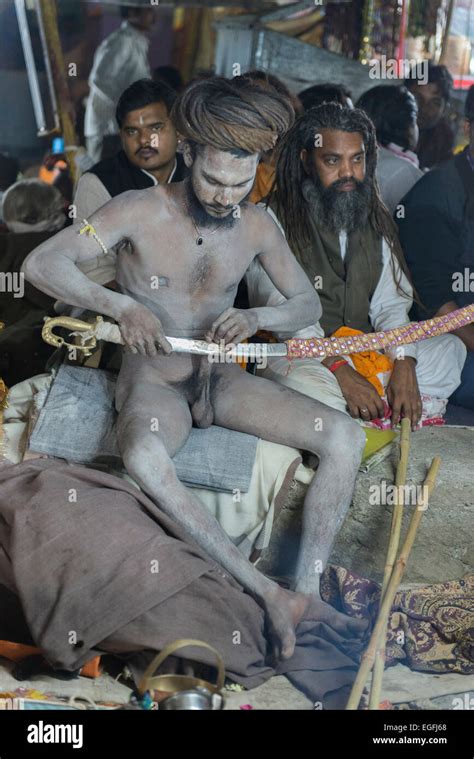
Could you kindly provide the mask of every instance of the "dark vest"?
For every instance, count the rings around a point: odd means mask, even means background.
[[[312,243],[302,250],[299,259],[308,276],[316,287],[321,300],[323,312],[320,323],[326,335],[330,335],[340,327],[345,326],[365,332],[373,331],[369,320],[370,303],[383,269],[382,248],[382,237],[376,233],[368,222],[361,228],[348,235],[346,254],[343,261],[340,249],[339,237],[319,224],[311,213],[310,220],[312,235]],[[322,279],[320,288],[316,276]]]
[[[97,176],[105,187],[112,197],[114,197],[128,190],[139,190],[154,186],[153,179],[129,161],[123,150],[121,150],[114,156],[103,160],[94,165],[89,171]],[[186,168],[181,153],[176,154],[177,163],[175,172],[171,182],[177,182],[181,181],[185,178]]]

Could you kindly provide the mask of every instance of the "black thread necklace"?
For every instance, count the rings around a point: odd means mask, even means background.
[[[195,242],[197,246],[201,246],[202,245],[204,241],[204,237],[202,233],[200,231],[196,223],[192,214],[190,212],[190,216],[198,236],[196,237]],[[209,236],[213,235],[217,230],[218,230],[219,226],[215,226],[217,227],[209,233]]]

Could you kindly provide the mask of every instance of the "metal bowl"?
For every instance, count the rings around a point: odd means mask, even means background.
[[[196,689],[178,692],[160,701],[159,705],[159,709],[172,710],[214,710],[222,708],[222,697],[217,694],[213,694],[205,688],[198,687]]]

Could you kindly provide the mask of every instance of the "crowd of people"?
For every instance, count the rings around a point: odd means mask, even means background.
[[[319,572],[315,572],[315,554],[325,568],[339,528],[347,512],[369,432],[362,428],[396,426],[403,417],[412,425],[441,422],[448,398],[459,388],[467,350],[459,335],[443,334],[417,344],[395,344],[389,351],[350,352],[361,334],[396,329],[408,324],[414,301],[425,309],[413,283],[400,242],[396,218],[407,216],[403,197],[392,218],[377,184],[377,130],[364,109],[327,101],[298,115],[287,89],[258,71],[231,78],[208,76],[188,84],[171,104],[161,83],[138,79],[121,94],[116,113],[123,148],[90,169],[90,180],[101,195],[95,209],[90,198],[75,198],[89,213],[31,251],[22,268],[28,282],[61,303],[62,313],[78,309],[116,321],[124,346],[115,388],[116,440],[122,463],[129,476],[264,607],[281,656],[289,659],[295,644],[295,625],[312,606],[320,619],[332,613],[321,601]],[[304,498],[301,536],[290,596],[252,566],[195,494],[179,479],[174,460],[193,432],[210,428],[250,434],[256,439],[307,452],[315,471]],[[266,336],[267,340],[336,335],[347,341],[344,355],[293,360],[269,354],[254,376],[233,361],[171,350],[176,337],[232,345]],[[401,162],[403,132],[383,140]],[[137,189],[133,178],[141,173],[150,186]],[[241,280],[247,285],[240,306],[235,301]],[[261,199],[250,201],[259,174]],[[183,168],[184,181],[175,181],[178,169]]]
[[[4,274],[25,276],[25,290],[8,292],[0,339],[0,374],[9,386],[43,372],[52,374],[40,335],[45,314],[102,315],[116,323],[125,348],[100,354],[99,368],[114,369],[114,409],[108,404],[121,465],[164,520],[213,561],[212,572],[196,568],[204,589],[182,596],[180,610],[160,615],[159,602],[141,594],[150,577],[132,587],[126,569],[137,579],[137,564],[123,561],[120,538],[130,554],[130,536],[139,536],[137,557],[150,542],[150,525],[139,508],[132,519],[113,504],[108,552],[125,566],[108,607],[119,610],[101,649],[116,652],[163,648],[156,633],[181,617],[180,630],[213,641],[234,622],[217,613],[217,582],[244,588],[249,609],[236,607],[236,619],[252,619],[260,628],[248,640],[271,641],[277,658],[291,660],[303,620],[310,617],[346,638],[362,638],[367,623],[342,615],[324,601],[319,581],[349,507],[370,427],[388,429],[408,417],[412,426],[441,423],[449,401],[473,410],[473,324],[417,344],[316,359],[271,356],[258,367],[171,350],[169,339],[184,338],[230,344],[339,336],[349,345],[361,334],[401,328],[415,319],[444,315],[473,302],[470,272],[473,255],[474,86],[465,101],[466,147],[456,154],[447,110],[453,82],[444,66],[429,65],[427,80],[372,87],[356,103],[345,85],[320,82],[295,95],[276,76],[253,70],[228,79],[205,72],[184,86],[173,70],[148,71],[146,32],[153,19],[153,10],[136,7],[98,49],[92,68],[85,126],[86,145],[75,163],[81,174],[73,187],[61,151],[48,155],[40,175],[30,171],[18,179],[18,165],[8,157],[0,162],[3,232],[0,240]],[[307,452],[312,473],[304,499],[298,556],[289,591],[257,569],[192,488],[178,475],[174,460],[196,429],[213,426],[288,449]],[[57,490],[44,497],[69,523],[47,518],[61,537],[45,541],[58,546],[67,533],[77,555],[84,556],[78,537],[92,544],[96,521],[79,537],[84,522],[67,517]],[[102,543],[86,552],[90,567],[103,588]],[[165,579],[179,582],[187,558],[173,549],[173,564],[166,564]],[[62,472],[62,462],[34,462],[34,471]],[[144,602],[129,617],[124,587]],[[72,598],[49,578],[56,617],[57,598]],[[67,405],[78,428],[84,421],[67,391]],[[60,652],[52,658],[73,668],[78,660]],[[95,495],[88,502],[95,519],[104,520]],[[242,647],[240,667],[258,658]],[[85,651],[103,637],[103,629],[86,639]],[[101,606],[90,606],[90,619],[103,620]],[[208,594],[203,615],[192,604]],[[104,91],[112,72],[118,71],[113,90]],[[275,476],[270,487],[258,486],[258,493],[276,490]],[[85,465],[74,469],[83,478],[91,472]],[[63,353],[60,363],[76,360]]]
[[[342,84],[318,83],[295,95],[275,76],[254,70],[231,80],[235,87],[252,85],[278,95],[292,114],[286,131],[272,149],[262,152],[248,201],[263,205],[283,231],[291,249],[318,292],[322,306],[321,320],[300,335],[338,335],[387,329],[448,312],[474,301],[470,273],[474,251],[473,235],[474,169],[474,86],[468,92],[465,104],[466,148],[454,154],[455,135],[447,115],[454,82],[445,66],[429,64],[427,82],[408,77],[403,84],[380,84],[365,91],[354,105],[350,91]],[[9,247],[19,254],[9,265],[19,268],[28,252],[63,226],[79,223],[120,193],[186,180],[188,173],[183,154],[183,139],[172,118],[173,105],[183,84],[178,72],[170,66],[150,71],[146,32],[154,22],[152,9],[124,9],[122,25],[99,46],[93,63],[85,119],[86,149],[77,161],[80,177],[73,188],[62,153],[47,155],[38,175],[20,174],[16,158],[0,156],[0,218]],[[443,417],[447,401],[474,409],[473,324],[451,335],[406,348],[399,354],[303,361],[288,375],[283,360],[273,359],[262,373],[369,423],[391,424],[408,415],[415,424]],[[235,303],[252,309],[284,300],[263,269],[254,261],[239,286]],[[79,266],[96,283],[114,288],[117,249],[127,241]],[[14,350],[8,339],[10,324],[7,308],[2,336],[6,357]],[[2,370],[10,382],[22,379],[12,358]],[[208,72],[196,80],[214,79]]]

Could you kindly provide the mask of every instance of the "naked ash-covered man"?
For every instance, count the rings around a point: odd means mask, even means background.
[[[196,83],[180,96],[171,115],[186,141],[184,157],[191,173],[189,181],[127,192],[111,200],[87,220],[108,250],[122,239],[131,243],[120,248],[117,258],[117,293],[91,282],[75,265],[97,255],[97,239],[70,227],[36,248],[25,261],[25,277],[43,291],[70,304],[103,313],[117,321],[126,347],[116,389],[119,447],[128,472],[160,507],[188,530],[192,538],[262,604],[276,653],[285,658],[293,654],[296,626],[305,615],[326,622],[346,636],[358,633],[366,625],[347,618],[319,600],[319,567],[325,565],[349,505],[364,443],[364,434],[352,420],[314,400],[268,380],[245,373],[237,364],[210,363],[206,357],[173,353],[164,335],[236,343],[263,329],[292,333],[319,320],[321,307],[316,292],[287,245],[276,224],[266,212],[244,201],[252,189],[260,153],[273,147],[278,137],[288,129],[293,117],[291,106],[277,94],[262,90],[257,85],[216,78]],[[312,452],[319,457],[319,467],[304,500],[303,529],[294,591],[286,591],[251,566],[196,497],[177,479],[172,459],[189,434],[193,421],[196,426],[218,425]],[[239,310],[232,307],[238,284],[256,255],[274,284],[287,300],[281,306]],[[159,431],[152,431],[151,419],[159,418]]]

